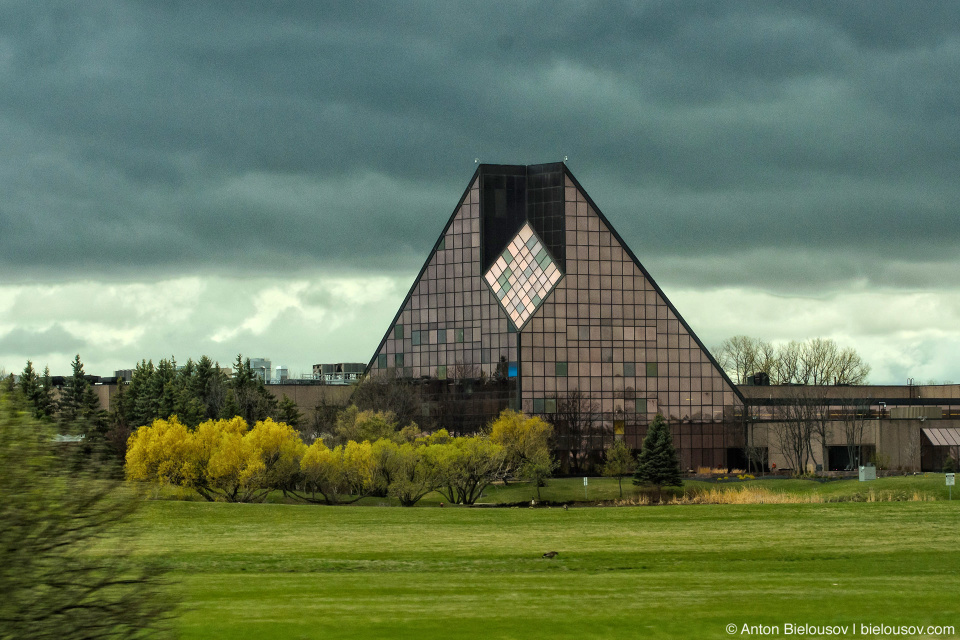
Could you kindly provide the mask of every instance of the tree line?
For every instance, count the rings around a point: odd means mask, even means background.
[[[340,504],[354,502],[368,496],[395,497],[402,506],[414,506],[424,495],[437,490],[452,504],[473,504],[492,483],[513,477],[533,481],[539,489],[557,466],[548,449],[553,427],[539,418],[506,409],[484,432],[469,436],[452,436],[444,429],[425,434],[413,423],[401,425],[394,414],[352,408],[342,411],[329,444],[319,437],[307,446],[293,426],[267,418],[250,425],[243,417],[209,419],[192,428],[175,417],[159,418],[132,433],[126,456],[126,472],[128,479],[186,487],[210,501],[260,502],[273,490],[305,502]]]
[[[295,403],[285,395],[278,401],[266,388],[263,381],[252,368],[249,359],[238,355],[230,376],[217,363],[205,355],[195,362],[191,358],[181,367],[174,358],[160,360],[158,364],[145,360],[137,364],[129,383],[118,380],[117,392],[111,399],[111,411],[104,411],[78,354],[71,364],[71,375],[65,378],[61,389],[54,386],[47,366],[40,375],[29,360],[16,383],[12,375],[4,379],[8,391],[20,393],[35,419],[55,426],[61,435],[84,435],[84,449],[98,451],[122,461],[125,455],[128,438],[137,427],[174,416],[183,424],[192,428],[204,421],[240,417],[250,423],[270,418],[298,427],[304,420]]]
[[[770,384],[779,385],[795,384],[818,385],[857,385],[866,383],[871,368],[855,349],[849,347],[841,348],[833,339],[813,338],[802,342],[792,341],[776,345],[764,340],[742,335],[738,335],[723,341],[713,352],[718,362],[736,384],[747,384],[749,377],[757,373],[768,374]]]

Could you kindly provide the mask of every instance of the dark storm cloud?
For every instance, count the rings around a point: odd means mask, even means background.
[[[954,3],[723,3],[696,3],[440,4],[222,3],[149,2],[9,3],[0,4],[0,226],[0,260],[9,279],[136,275],[190,271],[288,271],[297,267],[351,265],[416,269],[474,170],[473,160],[519,163],[550,161],[569,155],[571,169],[638,254],[672,266],[677,279],[697,283],[697,269],[710,271],[750,253],[765,263],[754,271],[761,287],[884,276],[883,260],[923,264],[959,259],[960,82],[960,7]],[[803,268],[782,268],[785,251]],[[924,268],[904,268],[913,280]]]

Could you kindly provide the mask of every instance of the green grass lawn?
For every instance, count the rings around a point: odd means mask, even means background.
[[[354,508],[273,504],[243,505],[152,500],[138,518],[144,529],[135,551],[169,564],[185,602],[180,626],[183,638],[552,638],[728,638],[726,624],[932,624],[960,626],[960,501],[733,506],[723,505],[616,508]],[[554,560],[540,558],[545,551],[559,551]]]
[[[780,477],[767,477],[741,481],[734,475],[725,480],[711,482],[693,479],[685,479],[683,489],[663,488],[665,499],[672,494],[701,490],[720,489],[731,491],[753,487],[800,496],[820,495],[829,500],[848,499],[857,494],[868,495],[871,491],[881,496],[893,493],[913,495],[914,491],[936,500],[947,500],[948,493],[943,474],[928,473],[914,476],[891,476],[868,482],[860,482],[856,479],[844,479],[821,481]],[[617,478],[590,477],[586,489],[581,477],[550,478],[540,490],[540,500],[555,503],[587,503],[610,502],[620,499]],[[511,482],[507,485],[498,484],[487,488],[478,503],[484,505],[529,503],[531,499],[537,499],[537,488],[527,482]],[[150,495],[164,499],[204,501],[194,490],[168,486],[151,492]],[[642,489],[632,484],[632,477],[624,477],[622,484],[623,500],[636,499],[642,491],[656,493],[649,488]],[[358,506],[397,506],[398,502],[393,498],[367,497],[358,502]],[[432,493],[422,499],[418,506],[436,506],[447,499],[438,493]],[[273,503],[293,503],[275,491],[268,500]],[[955,491],[954,498],[960,501],[960,491]]]
[[[760,487],[770,491],[802,496],[817,494],[827,499],[838,499],[858,494],[865,495],[872,491],[876,494],[905,493],[912,495],[914,491],[939,500],[947,500],[948,493],[943,474],[922,474],[915,476],[895,476],[882,478],[868,482],[860,482],[856,479],[845,479],[821,481],[780,477],[771,477],[740,481],[733,475],[727,480],[713,482],[691,479],[685,480],[683,490],[688,492],[697,490],[722,489],[730,491],[750,487]],[[547,486],[540,489],[541,500],[552,502],[595,502],[610,501],[620,499],[616,478],[589,478],[585,488],[581,477],[573,478],[556,478],[548,480]],[[489,504],[529,502],[537,496],[536,488],[529,483],[511,483],[506,486],[499,485],[488,488],[480,502]],[[642,489],[633,485],[631,477],[625,477],[622,484],[624,500],[635,499]],[[677,490],[665,488],[664,495]],[[960,499],[960,492],[955,492],[955,498]],[[431,498],[428,503],[436,501]]]

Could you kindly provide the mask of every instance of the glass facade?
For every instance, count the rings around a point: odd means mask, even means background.
[[[557,424],[570,418],[573,401],[588,408],[594,426],[586,443],[558,438],[558,448],[599,450],[622,437],[631,448],[639,448],[649,422],[658,411],[669,421],[685,468],[725,466],[725,450],[732,438],[733,416],[742,402],[733,385],[562,163],[525,168],[497,166],[484,191],[479,183],[491,169],[481,166],[432,253],[370,364],[373,374],[392,361],[406,377],[451,378],[516,377],[513,404],[527,412],[554,416]],[[543,225],[549,226],[550,241],[540,235]],[[526,209],[527,220],[516,221]]]

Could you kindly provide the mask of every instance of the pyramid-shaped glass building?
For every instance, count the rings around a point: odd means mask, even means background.
[[[367,368],[371,375],[386,373],[417,381],[428,390],[426,408],[441,406],[452,385],[459,385],[460,397],[484,398],[446,411],[458,419],[471,412],[478,414],[473,424],[485,423],[507,405],[560,422],[559,412],[570,423],[571,397],[587,409],[596,425],[586,446],[598,451],[617,438],[625,438],[629,447],[638,448],[649,423],[658,411],[668,418],[685,468],[726,466],[726,449],[738,446],[735,420],[743,401],[734,385],[563,163],[527,166],[480,164]],[[565,436],[578,440],[568,448],[583,448],[581,431]],[[556,446],[564,448],[562,432]]]

